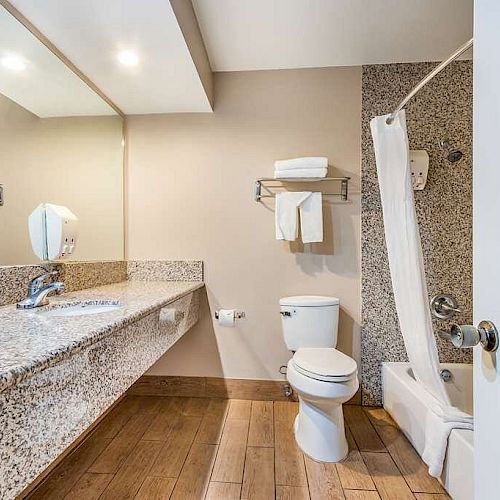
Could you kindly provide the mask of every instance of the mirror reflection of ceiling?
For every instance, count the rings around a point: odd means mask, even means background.
[[[79,0],[75,1],[49,0],[10,0],[11,4],[34,25],[108,97],[126,114],[137,114],[183,112],[211,112],[212,108],[173,6],[174,2],[181,10],[192,5],[184,0]]]
[[[73,72],[7,11],[0,7],[0,93],[4,95],[40,118],[68,116],[82,116],[115,115],[115,111],[96,94]]]

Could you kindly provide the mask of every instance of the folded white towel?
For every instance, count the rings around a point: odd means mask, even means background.
[[[284,170],[303,169],[328,168],[328,158],[324,157],[302,157],[292,159],[275,161],[275,170]]]
[[[431,405],[427,411],[425,427],[425,444],[422,456],[423,461],[429,466],[429,474],[437,478],[441,475],[446,454],[449,435],[453,429],[466,429],[473,430],[473,417],[452,406],[444,405],[436,401],[436,403]]]
[[[321,242],[323,239],[322,194],[319,192],[286,192],[276,194],[276,206],[275,210],[276,230],[276,240],[296,241],[298,234],[298,225],[297,208],[300,212],[302,236],[303,243]]]
[[[282,170],[276,170],[274,176],[276,179],[291,178],[323,178],[327,176],[327,168],[317,168],[313,169],[304,169]]]

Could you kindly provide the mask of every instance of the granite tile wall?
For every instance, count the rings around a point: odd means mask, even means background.
[[[462,323],[470,323],[472,319],[472,61],[461,61],[453,63],[421,90],[406,107],[408,132],[411,149],[426,149],[430,157],[428,182],[425,190],[415,192],[415,200],[424,254],[425,266],[429,295],[444,292],[455,295],[463,312],[455,319]],[[434,67],[437,63],[417,63],[411,64],[373,65],[363,67],[362,80],[362,320],[361,358],[362,399],[364,405],[378,405],[382,403],[381,366],[382,361],[403,361],[407,359],[395,308],[386,252],[383,223],[375,161],[369,123],[373,116],[389,113],[407,92]],[[471,351],[453,348],[450,343],[437,338],[439,357],[442,362],[472,362]],[[465,154],[458,163],[450,163],[439,143],[444,138]],[[434,320],[435,331],[449,328],[449,322]]]

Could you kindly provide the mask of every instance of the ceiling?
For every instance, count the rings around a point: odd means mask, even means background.
[[[473,0],[192,0],[207,49],[213,71],[230,71],[359,65],[401,62],[434,61],[441,60],[472,36],[473,14]]]
[[[43,118],[61,116],[97,115],[110,115],[116,113],[110,107],[48,49],[43,45],[13,17],[6,11],[0,8],[0,61],[13,56],[25,66],[23,70],[13,71],[0,63],[0,93],[22,106],[34,114]]]
[[[126,114],[212,112],[211,73],[203,41],[213,71],[232,71],[357,65],[441,60],[472,36],[472,0],[192,0],[194,13],[188,0],[9,0],[12,4],[114,103]],[[14,41],[28,56],[29,66],[22,80],[0,70],[0,91],[41,116],[92,114],[110,114],[111,109],[31,35],[20,26],[0,26],[0,53]],[[123,50],[132,52],[139,62],[131,67],[119,63],[117,55]]]
[[[169,0],[87,0],[83,1],[39,0],[10,0],[13,5],[31,22],[126,114],[168,113],[175,112],[204,112],[213,111]],[[117,53],[128,49],[138,55],[139,63],[133,67],[121,65],[117,60]]]

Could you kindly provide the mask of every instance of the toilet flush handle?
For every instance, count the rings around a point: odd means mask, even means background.
[[[289,311],[280,311],[280,314],[285,317],[291,317],[292,313]]]

